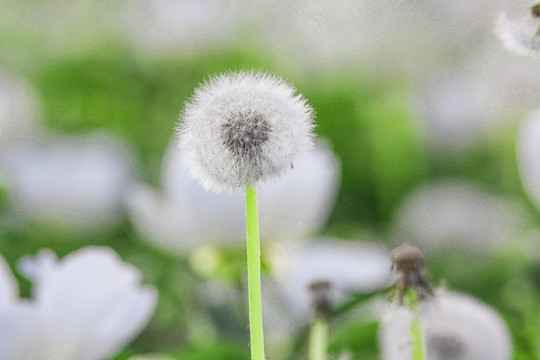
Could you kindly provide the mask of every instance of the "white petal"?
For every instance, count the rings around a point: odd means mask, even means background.
[[[94,330],[99,328],[99,324],[110,316],[110,311],[116,307],[118,302],[139,289],[140,275],[139,271],[130,265],[122,262],[110,248],[88,247],[82,249],[67,256],[59,262],[46,275],[41,277],[39,290],[35,295],[35,305],[38,310],[43,326],[50,331],[44,334],[48,346],[54,348],[68,345],[82,347],[87,345],[88,337]],[[110,341],[124,341],[126,339],[111,337]]]
[[[520,174],[522,183],[526,191],[540,209],[540,120],[540,110],[536,110],[525,119],[521,125],[518,136],[517,143],[517,151]]]
[[[245,240],[245,225],[240,223],[245,210],[241,209],[227,211],[227,208],[213,207],[211,203],[205,203],[208,207],[208,216],[216,216],[207,218],[195,209],[191,210],[180,203],[166,198],[155,190],[143,184],[135,184],[130,187],[127,198],[127,207],[134,225],[138,232],[146,239],[165,249],[182,252],[210,243],[230,243],[243,244]],[[233,218],[237,217],[238,221],[226,221],[228,216]]]
[[[386,285],[390,280],[390,255],[388,250],[379,245],[372,244],[355,241],[340,241],[333,239],[327,239],[320,242],[308,245],[302,248],[294,247],[287,248],[283,247],[277,248],[273,254],[276,274],[280,287],[296,313],[301,316],[305,316],[308,312],[310,305],[309,285],[316,281],[324,280],[331,282],[336,300],[340,300],[345,291],[370,291]]]
[[[116,219],[121,211],[123,190],[130,177],[130,166],[125,150],[118,142],[107,137],[94,136],[90,137],[51,139],[40,143],[22,144],[10,147],[0,157],[0,167],[10,182],[13,193],[13,204],[22,215],[69,226],[94,227],[111,223]]]
[[[117,351],[136,336],[146,325],[150,319],[154,311],[157,300],[157,291],[153,288],[145,287],[140,289],[135,289],[130,293],[124,294],[122,298],[117,301],[100,320],[96,327],[88,334],[80,354],[80,360],[91,360],[108,359]]]
[[[38,315],[34,308],[28,304],[17,304],[19,305],[0,310],[0,342],[1,356],[2,360],[17,360],[38,359],[37,354],[46,348],[41,337],[41,329],[38,322]]]
[[[44,249],[39,251],[35,257],[30,256],[26,256],[20,259],[18,263],[18,269],[20,273],[24,275],[33,282],[33,292],[34,296],[39,296],[40,290],[44,285],[45,282],[50,278],[50,274],[56,270],[57,263],[58,259],[55,253],[48,249]]]

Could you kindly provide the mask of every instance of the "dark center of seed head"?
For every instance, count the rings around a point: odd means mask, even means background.
[[[452,360],[458,360],[463,358],[465,354],[464,344],[462,343],[460,339],[454,336],[446,334],[429,334],[427,340],[428,353],[432,353],[436,356],[433,357],[439,359]]]
[[[235,113],[228,116],[225,123],[222,126],[222,130],[223,142],[226,147],[236,155],[246,158],[252,158],[260,153],[262,145],[268,140],[271,129],[268,121],[263,115],[257,112],[241,112]]]

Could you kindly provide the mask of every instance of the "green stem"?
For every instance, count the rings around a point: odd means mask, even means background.
[[[411,332],[413,340],[412,345],[412,360],[425,360],[424,351],[424,347],[420,325],[418,319],[414,316],[411,323]]]
[[[249,312],[250,329],[251,351],[251,360],[265,360],[264,349],[261,295],[261,258],[259,234],[259,222],[257,196],[256,189],[248,185],[246,188],[246,218],[247,240],[247,256],[248,278]]]
[[[426,359],[425,355],[424,344],[422,336],[422,332],[418,318],[415,316],[415,312],[418,307],[418,299],[416,294],[414,290],[410,289],[408,291],[408,304],[411,311],[413,315],[411,322],[412,349],[412,360],[424,360]]]
[[[328,324],[325,320],[321,318],[317,318],[311,326],[310,332],[309,349],[309,353],[308,360],[326,360],[327,356],[328,332]]]

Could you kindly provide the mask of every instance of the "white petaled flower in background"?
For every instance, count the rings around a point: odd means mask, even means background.
[[[496,29],[498,35],[504,46],[509,50],[521,55],[538,55],[540,48],[540,3],[532,7],[528,16],[520,21],[511,20],[506,13],[501,13],[498,19]]]
[[[426,358],[432,360],[486,360],[511,360],[511,342],[509,333],[504,322],[494,309],[469,296],[445,291],[438,291],[435,298],[421,304],[417,314],[422,331],[426,349]],[[383,314],[380,331],[380,341],[383,360],[412,360],[411,349],[412,339],[410,334],[412,314],[407,308],[387,304]]]
[[[16,212],[24,217],[52,223],[70,228],[99,228],[109,226],[121,217],[123,206],[123,194],[126,187],[131,181],[132,172],[130,156],[124,145],[116,139],[109,136],[94,135],[82,137],[54,137],[16,144],[0,152],[0,169],[4,174],[9,184],[11,201]]]
[[[185,159],[185,152],[179,149],[173,140],[166,151],[163,161],[161,175],[162,193],[142,183],[136,183],[129,188],[127,196],[127,208],[135,228],[144,238],[166,249],[180,252],[194,249],[206,244],[231,243],[243,244],[245,235],[244,200],[243,194],[233,194],[225,196],[205,191],[189,174],[188,165]],[[324,225],[333,207],[339,187],[340,165],[330,149],[323,143],[319,143],[295,162],[294,170],[283,176],[279,182],[263,184],[259,190],[261,236],[265,239],[303,239],[318,232]]]
[[[391,266],[390,253],[386,248],[378,244],[356,241],[346,241],[335,239],[322,239],[306,246],[282,245],[274,247],[271,258],[275,275],[275,281],[283,294],[294,315],[298,318],[308,319],[311,305],[310,285],[316,282],[322,281],[330,283],[331,288],[331,301],[338,302],[344,299],[348,292],[369,292],[383,287],[390,284],[390,270]]]
[[[66,360],[95,360],[108,359],[139,334],[150,319],[157,301],[157,292],[152,286],[141,286],[141,274],[135,267],[122,261],[115,252],[108,248],[98,247],[86,247],[58,260],[51,251],[43,250],[34,258],[29,257],[21,259],[19,263],[20,271],[33,281],[32,299],[21,299],[17,297],[16,282],[1,257],[0,276],[0,345],[3,360],[39,360],[43,359]]]
[[[312,146],[313,110],[302,95],[296,94],[296,89],[282,79],[266,73],[243,72],[225,73],[211,78],[197,89],[181,114],[178,127],[179,145],[185,153],[185,158],[189,165],[192,176],[198,180],[204,188],[218,193],[242,190],[248,185],[255,187],[262,182],[278,178],[293,166],[298,157]]]
[[[409,195],[398,209],[391,230],[392,241],[397,244],[408,242],[420,245],[427,250],[447,249],[451,248],[473,250],[482,252],[492,250],[510,243],[518,237],[530,221],[524,209],[518,204],[514,204],[506,199],[492,194],[472,184],[463,181],[453,180],[441,180],[421,187]]]
[[[540,110],[536,110],[530,114],[522,123],[518,134],[517,145],[517,153],[521,180],[525,190],[535,203],[538,208],[540,208],[540,120]]]

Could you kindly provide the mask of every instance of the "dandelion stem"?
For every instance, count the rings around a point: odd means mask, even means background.
[[[426,360],[424,346],[420,324],[415,312],[418,306],[418,298],[416,293],[413,289],[408,289],[408,303],[409,307],[413,313],[413,316],[411,322],[412,349],[412,360]]]
[[[264,349],[261,295],[261,259],[259,233],[259,222],[257,196],[256,189],[247,184],[246,191],[246,218],[247,240],[247,255],[248,277],[249,311],[251,350],[251,360],[265,360]]]
[[[326,360],[327,356],[328,332],[328,323],[322,318],[317,318],[311,326],[310,332],[309,349],[309,353],[308,360]]]

